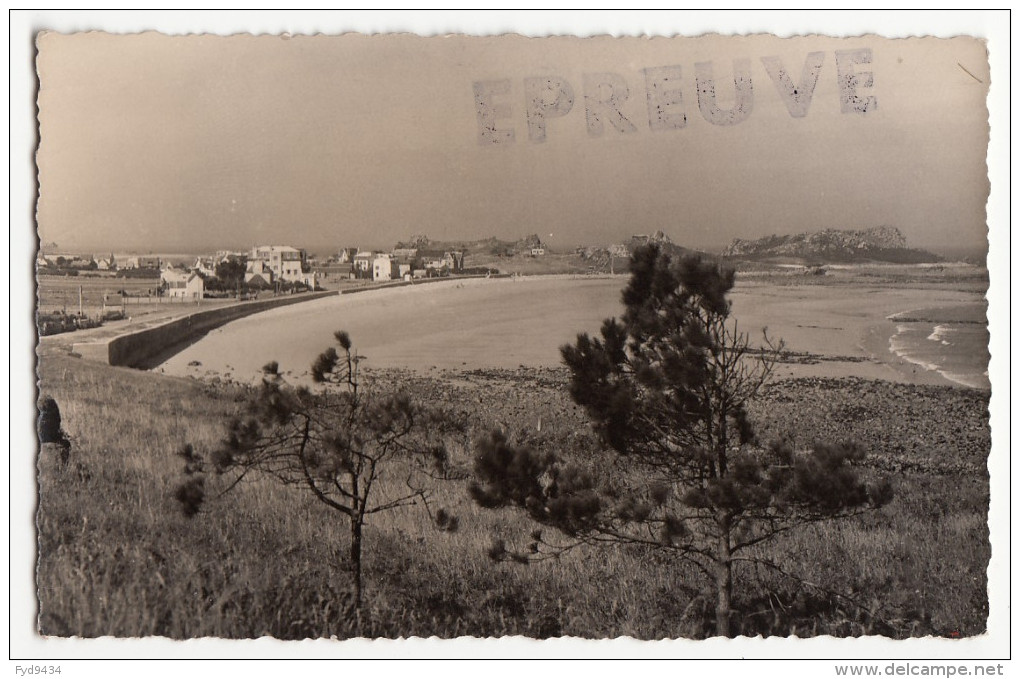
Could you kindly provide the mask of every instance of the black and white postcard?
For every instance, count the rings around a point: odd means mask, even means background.
[[[937,657],[982,656],[1001,586],[991,582],[990,501],[1009,437],[993,446],[989,405],[1009,387],[991,368],[990,332],[1009,333],[989,309],[989,244],[1009,223],[989,221],[989,47],[983,37],[717,33],[603,36],[385,32],[199,33],[48,30],[34,32],[38,136],[34,247],[36,397],[34,634],[44,639],[339,641],[411,638],[669,640],[676,652],[730,656],[727,645],[827,638],[847,658],[850,638],[895,655],[920,638]]]

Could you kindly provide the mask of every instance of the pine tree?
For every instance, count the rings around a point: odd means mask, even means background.
[[[403,392],[363,389],[359,373],[360,360],[346,331],[335,332],[337,346],[327,348],[310,367],[314,382],[324,387],[317,390],[287,385],[275,360],[265,364],[263,381],[247,405],[245,414],[230,423],[224,443],[210,455],[213,470],[228,490],[254,471],[284,484],[306,489],[312,496],[347,519],[350,537],[349,560],[355,605],[360,617],[363,595],[362,558],[365,521],[372,515],[416,504],[429,511],[430,480],[457,478],[449,463],[446,444],[463,434],[462,427],[438,408],[420,406]],[[205,460],[188,444],[179,454],[186,460],[185,479],[174,492],[186,516],[197,516],[208,492]],[[458,519],[439,509],[432,517],[437,529],[455,531]]]
[[[491,556],[527,562],[581,544],[621,543],[654,546],[697,566],[714,590],[716,634],[730,637],[734,564],[754,560],[750,548],[806,523],[843,517],[884,504],[890,497],[888,483],[867,487],[853,466],[863,460],[864,450],[852,443],[816,444],[810,451],[797,451],[787,442],[760,445],[747,408],[768,381],[783,347],[765,334],[757,347],[730,317],[728,295],[735,281],[734,272],[694,255],[674,261],[654,244],[634,251],[631,278],[623,293],[624,315],[604,321],[599,338],[580,333],[574,344],[561,347],[562,357],[570,372],[569,395],[586,411],[598,436],[624,463],[613,477],[600,478],[582,461],[564,461],[549,453],[511,444],[505,434],[496,431],[478,443],[472,497],[484,507],[522,506],[533,520],[557,529],[572,540],[555,547],[538,537],[524,553],[513,553],[497,542]]]

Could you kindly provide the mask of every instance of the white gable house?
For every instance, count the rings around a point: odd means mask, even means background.
[[[161,282],[165,285],[167,297],[174,298],[201,299],[204,294],[204,280],[199,273],[192,271],[183,271],[170,268],[161,272]]]

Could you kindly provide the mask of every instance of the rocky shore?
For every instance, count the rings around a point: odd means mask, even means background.
[[[989,392],[961,387],[911,384],[856,378],[802,378],[778,380],[767,386],[759,400],[751,407],[762,441],[790,435],[798,445],[805,447],[815,440],[856,441],[869,450],[865,464],[876,471],[940,476],[960,475],[975,479],[988,479],[987,464],[991,443],[988,411]],[[430,375],[403,369],[379,369],[369,372],[377,384],[399,385],[425,402],[447,406],[477,430],[497,426],[529,436],[555,437],[589,437],[591,428],[583,411],[571,401],[567,392],[568,372],[561,368],[520,368],[458,371],[435,371]]]
[[[784,235],[771,235],[753,240],[735,239],[723,253],[723,257],[759,259],[786,257],[809,259],[827,262],[882,261],[900,263],[940,262],[943,258],[923,250],[908,248],[906,239],[896,227],[881,226],[862,230],[845,230],[827,229],[822,231]]]

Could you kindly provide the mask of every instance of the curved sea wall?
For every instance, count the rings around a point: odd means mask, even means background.
[[[294,295],[244,303],[202,311],[155,326],[134,331],[103,341],[86,343],[74,343],[72,351],[83,358],[113,365],[138,368],[143,367],[157,357],[164,356],[171,349],[226,323],[261,311],[325,297],[338,295],[336,291]]]

